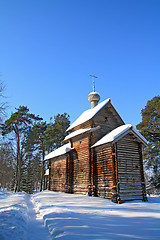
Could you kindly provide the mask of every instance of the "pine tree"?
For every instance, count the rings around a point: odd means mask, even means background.
[[[141,112],[142,116],[142,122],[137,125],[137,127],[145,138],[149,141],[148,147],[145,147],[143,153],[145,161],[145,165],[147,169],[152,169],[153,171],[153,175],[151,180],[154,185],[157,189],[160,189],[160,96],[155,96],[154,98],[148,101],[146,106],[145,107]]]
[[[33,181],[34,185],[34,190],[38,191],[36,190],[38,190],[40,186],[41,176],[41,167],[42,163],[40,155],[37,153],[34,157],[32,165],[32,169],[34,169]]]
[[[70,116],[66,113],[62,114],[59,114],[54,117],[54,121],[55,133],[55,138],[56,148],[57,148],[63,145],[64,144],[63,141],[65,137],[67,134],[66,135],[66,130],[69,126],[70,124],[69,117]]]
[[[54,123],[50,123],[47,125],[46,134],[45,132],[46,143],[46,147],[48,150],[48,152],[53,151],[55,149],[56,149],[64,144],[63,141],[66,135],[66,129],[69,127],[70,123],[69,117],[71,117],[66,113],[62,113],[64,114],[58,114],[55,116],[54,117]]]
[[[27,157],[30,155],[28,154],[32,154],[32,156],[28,166],[27,167],[27,171],[29,168],[31,164],[32,166],[32,170],[33,170],[36,177],[37,177],[36,184],[37,186],[39,181],[41,180],[41,189],[42,187],[42,181],[44,173],[44,166],[43,162],[45,155],[45,133],[47,125],[46,122],[40,122],[39,120],[39,122],[33,125],[33,127],[26,132],[24,142],[23,140],[23,145],[24,153],[26,160],[26,162],[28,162]],[[40,171],[39,165],[41,161],[41,168],[42,170]],[[33,179],[33,183],[35,182],[35,178],[31,178]],[[40,174],[41,171],[41,177],[40,178]],[[25,184],[29,184],[28,182]],[[36,165],[35,163],[36,161]]]
[[[2,135],[4,135],[14,133],[15,137],[16,137],[17,147],[17,160],[18,178],[17,190],[20,191],[20,187],[21,169],[21,136],[23,136],[26,131],[32,126],[34,120],[35,121],[43,119],[39,117],[29,113],[29,109],[27,107],[23,106],[19,106],[19,107],[15,113],[13,113],[9,119],[4,122],[6,123],[2,125]]]

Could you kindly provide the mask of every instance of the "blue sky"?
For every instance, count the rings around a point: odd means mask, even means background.
[[[94,74],[99,77],[96,80],[96,89],[100,94],[102,101],[110,97],[113,104],[125,122],[135,125],[141,121],[140,110],[144,108],[148,100],[159,94],[160,86],[160,0],[154,0],[75,0],[0,0],[0,70],[1,74],[0,78],[6,85],[5,95],[10,106],[8,110],[8,117],[13,110],[20,105],[28,106],[30,112],[42,116],[48,123],[50,118],[59,113],[67,112],[70,116],[71,123],[85,110],[89,109],[88,95],[92,90],[92,80],[89,74]]]

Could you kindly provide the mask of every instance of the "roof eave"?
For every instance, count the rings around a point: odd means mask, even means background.
[[[137,134],[134,130],[133,128],[130,132],[132,132],[142,143],[146,146],[148,146],[148,144],[147,140],[144,139],[140,137],[141,136]],[[143,136],[142,135],[142,137],[143,137]]]
[[[63,142],[67,142],[71,139],[73,138],[84,134],[93,132],[100,129],[102,127],[98,126],[97,127],[88,129],[88,131],[83,132],[76,135],[75,136],[71,136],[71,137],[63,140]]]
[[[139,138],[140,143],[141,142],[146,146],[148,146],[147,140],[146,142],[143,138],[139,137],[141,136],[137,134],[135,130],[134,132],[134,128],[132,127],[129,129],[121,135],[117,137],[114,141],[112,141],[113,144],[120,140],[122,138],[129,133],[132,133],[138,140]]]
[[[117,142],[121,139],[126,135],[129,133],[131,133],[138,139],[139,139],[140,142],[146,146],[148,146],[148,142],[144,139],[143,138],[144,138],[142,135],[142,138],[140,133],[138,135],[137,133],[134,129],[132,125],[131,127],[120,135],[115,138],[114,140],[110,141],[107,142],[96,146],[93,145],[92,148],[100,146],[106,144],[110,143],[113,144]]]
[[[126,135],[132,130],[130,129],[128,129],[128,130],[122,133],[121,135],[117,136],[117,138],[115,138],[112,142],[112,144],[116,143],[118,141]]]
[[[43,161],[47,161],[58,157],[61,156],[62,156],[74,150],[76,148],[71,148],[70,150],[65,153],[57,155],[58,156],[54,156],[43,160]]]

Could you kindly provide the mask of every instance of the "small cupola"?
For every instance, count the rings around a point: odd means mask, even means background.
[[[90,75],[93,79],[93,92],[92,92],[88,95],[88,99],[91,104],[91,108],[94,108],[98,103],[100,99],[100,97],[99,93],[95,92],[95,84],[94,79],[97,78],[95,75]]]

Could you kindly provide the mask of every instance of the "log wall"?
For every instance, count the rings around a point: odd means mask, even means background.
[[[73,193],[73,186],[74,172],[73,157],[74,153],[75,155],[75,151],[76,150],[72,151],[67,154],[66,163],[66,177],[65,188],[65,192],[68,193]]]
[[[49,183],[49,190],[53,191],[57,191],[64,192],[66,191],[66,165],[68,154],[66,154],[53,159],[50,162],[50,166]]]
[[[90,167],[89,160],[90,156],[89,147],[89,138],[87,134],[79,136],[78,136],[74,138],[72,144],[75,149],[75,151],[73,151],[73,193],[88,193],[88,189],[90,172]]]
[[[72,146],[74,150],[64,155],[55,158],[50,161],[50,168],[49,189],[54,191],[58,191],[72,193],[80,193],[84,194],[88,193],[88,188],[90,180],[90,155],[89,138],[88,134],[84,134],[76,137],[72,140]]]
[[[144,181],[142,167],[143,166],[141,154],[139,150],[139,145],[140,143],[132,136],[134,135],[127,134],[127,135],[117,142],[117,155],[118,173],[119,197],[119,201],[133,200],[137,199],[144,200]]]
[[[123,121],[121,121],[113,111],[113,109],[107,105],[93,118],[92,123],[92,127],[95,127],[100,126],[101,128],[93,133],[93,144],[103,137],[105,135],[114,129],[124,124]]]
[[[112,146],[102,146],[95,148],[93,151],[93,188],[94,194],[95,196],[99,196],[111,199],[115,202],[117,201],[116,194],[117,191],[115,183],[114,166],[114,164],[112,154]]]

